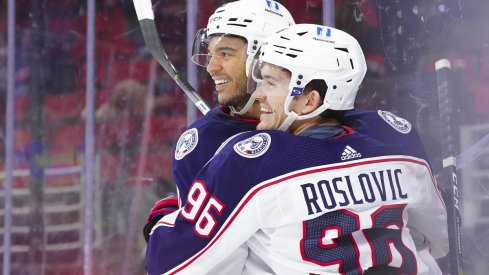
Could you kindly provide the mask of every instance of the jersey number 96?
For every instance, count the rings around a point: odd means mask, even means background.
[[[187,201],[181,212],[182,216],[187,220],[195,223],[195,231],[197,235],[206,238],[210,237],[217,225],[217,221],[214,216],[216,214],[220,216],[225,207],[223,203],[219,201],[216,197],[210,196],[208,191],[203,183],[199,181],[195,181],[189,191]]]
[[[360,231],[361,225],[361,219],[357,214],[346,210],[341,210],[323,214],[317,218],[303,222],[304,234],[301,244],[302,259],[323,266],[338,265],[340,274],[362,274],[361,262],[369,256],[372,266],[383,266],[392,265],[397,267],[401,270],[402,274],[413,275],[417,273],[415,254],[404,244],[401,235],[404,226],[402,216],[405,204],[382,206],[370,216],[371,227]],[[361,232],[368,244],[369,249],[359,248],[364,244],[359,244],[351,234]]]

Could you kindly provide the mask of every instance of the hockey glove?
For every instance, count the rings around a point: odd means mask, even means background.
[[[147,223],[143,229],[143,235],[147,243],[149,240],[149,236],[151,231],[154,226],[162,217],[175,211],[179,208],[178,205],[178,200],[177,196],[171,196],[160,200],[156,202],[150,211],[147,219]]]

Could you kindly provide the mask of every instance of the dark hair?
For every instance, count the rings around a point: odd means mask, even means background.
[[[321,79],[316,79],[311,81],[305,86],[304,91],[306,93],[311,92],[309,91],[316,90],[320,94],[321,100],[324,100],[328,87],[325,81]],[[346,112],[347,111],[340,111],[327,109],[323,112],[320,115],[321,118],[326,120],[331,119],[341,120]]]

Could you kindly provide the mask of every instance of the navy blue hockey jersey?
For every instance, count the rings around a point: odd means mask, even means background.
[[[422,145],[415,131],[407,121],[388,112],[352,112],[347,115],[352,131],[336,138],[322,139],[294,135],[278,131],[255,131],[243,133],[229,140],[198,174],[189,190],[187,201],[182,209],[162,218],[153,229],[148,245],[146,267],[149,274],[207,274],[225,261],[229,255],[245,245],[251,253],[244,255],[243,266],[236,266],[232,274],[361,274],[371,266],[388,265],[400,268],[404,274],[441,274],[438,268],[432,266],[433,258],[445,255],[448,249],[445,207],[439,193]],[[428,246],[431,254],[419,247],[415,236],[420,236],[423,244]]]
[[[181,134],[176,146],[173,163],[173,174],[179,193],[180,200],[184,203],[186,200],[189,188],[198,172],[211,158],[219,147],[225,140],[234,135],[246,131],[255,130],[258,120],[236,118],[229,115],[227,107],[222,106],[213,109],[190,125],[186,131]]]

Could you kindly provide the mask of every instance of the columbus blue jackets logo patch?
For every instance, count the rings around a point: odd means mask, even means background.
[[[395,129],[400,132],[404,134],[408,134],[411,131],[412,127],[410,123],[405,119],[397,116],[392,113],[387,111],[383,111],[379,110],[378,112],[381,117],[390,125]]]
[[[178,160],[182,159],[184,157],[188,154],[193,151],[198,143],[198,132],[196,128],[193,128],[186,131],[182,134],[177,142],[176,148],[175,151],[175,159]]]
[[[264,154],[268,149],[270,145],[271,139],[270,135],[266,133],[260,133],[237,143],[233,147],[236,152],[240,155],[244,157],[251,158],[255,158],[260,156]]]

